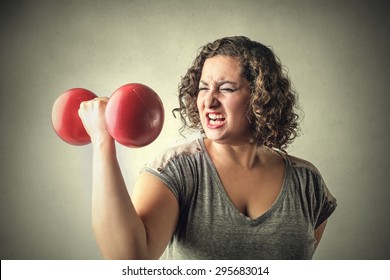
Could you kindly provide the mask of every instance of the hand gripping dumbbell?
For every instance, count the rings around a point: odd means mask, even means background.
[[[111,136],[119,143],[127,147],[136,148],[146,146],[155,140],[161,132],[164,121],[164,110],[162,102],[157,93],[147,86],[139,83],[131,83],[122,86],[115,91],[111,96],[108,102],[105,113],[106,126]],[[91,100],[97,97],[94,93],[86,89],[80,88],[74,88],[66,91],[57,98],[53,106],[51,118],[53,127],[58,136],[64,141],[73,145],[84,145],[90,143],[91,140],[83,125],[78,113],[80,105],[83,101]]]

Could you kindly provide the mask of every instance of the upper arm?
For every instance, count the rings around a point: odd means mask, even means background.
[[[316,241],[315,247],[317,248],[318,245],[321,239],[327,223],[327,221],[326,219],[323,223],[316,228],[314,234]]]
[[[149,255],[151,259],[156,259],[160,257],[171,239],[177,224],[179,216],[179,207],[177,199],[168,187],[159,179],[153,175],[147,172],[141,172],[136,183],[132,196],[132,200],[136,210],[144,225],[146,233]]]

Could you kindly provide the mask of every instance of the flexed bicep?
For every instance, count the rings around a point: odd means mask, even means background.
[[[140,173],[140,175],[136,183],[132,196],[132,200],[135,208],[145,227],[147,238],[147,243],[149,254],[152,259],[157,259],[161,256],[173,235],[178,222],[179,214],[179,207],[177,199],[168,187],[159,179],[153,175],[147,172]]]

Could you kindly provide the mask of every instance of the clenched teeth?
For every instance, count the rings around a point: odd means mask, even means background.
[[[222,114],[218,114],[212,113],[207,116],[212,120],[223,119],[225,119],[225,118]]]
[[[210,119],[209,123],[212,125],[219,125],[223,124],[223,121],[219,120],[216,120]]]

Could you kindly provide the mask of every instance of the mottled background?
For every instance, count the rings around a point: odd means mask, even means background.
[[[177,103],[177,85],[201,45],[223,36],[244,35],[272,46],[285,66],[300,97],[300,103],[305,113],[302,136],[288,149],[290,153],[313,162],[320,170],[333,194],[338,198],[338,209],[330,219],[325,234],[316,254],[315,259],[390,259],[390,192],[387,178],[390,169],[387,146],[390,142],[388,120],[390,103],[389,92],[389,9],[385,1],[248,1],[215,1],[211,0],[181,1],[26,1],[11,0],[0,3],[0,83],[1,87],[0,118],[1,129],[0,150],[0,259],[101,259],[91,228],[91,146],[77,147],[65,144],[53,132],[50,119],[52,104],[60,93],[72,87],[85,87],[102,96],[108,96],[121,85],[131,82],[145,83],[156,90],[163,100],[167,114],[164,128],[159,138],[153,144],[141,149],[129,149],[118,146],[118,154],[129,191],[142,164],[164,148],[183,141],[177,130],[181,124],[169,114]]]

